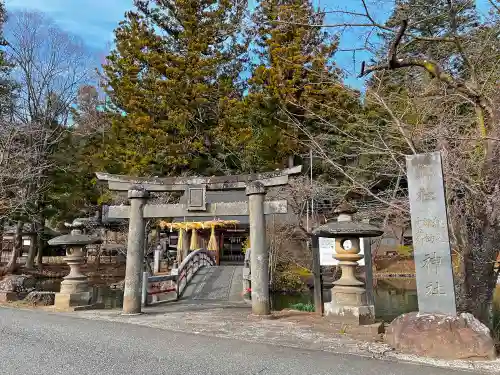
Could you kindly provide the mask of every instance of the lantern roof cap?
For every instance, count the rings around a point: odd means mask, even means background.
[[[98,244],[103,242],[100,236],[93,235],[83,234],[81,229],[85,226],[84,222],[80,219],[76,219],[71,223],[65,223],[65,226],[71,229],[71,233],[62,235],[51,239],[47,242],[51,246],[83,246],[91,244]]]
[[[48,241],[49,245],[54,246],[83,246],[91,244],[95,244],[102,243],[102,239],[97,236],[88,235],[84,234],[66,234],[54,238]]]
[[[340,236],[353,237],[377,237],[383,234],[383,231],[378,227],[368,223],[363,222],[345,221],[331,221],[318,227],[312,231],[313,235],[320,237],[332,238]]]

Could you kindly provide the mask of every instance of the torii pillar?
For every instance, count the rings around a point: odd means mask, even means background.
[[[127,256],[123,305],[123,314],[128,315],[141,314],[141,302],[143,266],[145,231],[144,211],[143,210],[149,195],[147,191],[140,187],[134,186],[128,192],[128,197],[130,201],[130,209]]]
[[[253,181],[247,185],[246,194],[248,197],[250,230],[251,258],[251,279],[252,313],[255,315],[270,315],[269,287],[269,257],[266,240],[266,230],[264,208],[264,201],[266,193],[265,185],[259,181]]]

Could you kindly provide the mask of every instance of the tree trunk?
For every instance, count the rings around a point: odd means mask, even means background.
[[[31,225],[31,231],[33,234],[30,239],[30,245],[28,254],[25,267],[28,269],[33,269],[34,267],[34,262],[37,251],[37,226],[35,221]]]
[[[97,245],[97,250],[94,262],[96,270],[97,271],[101,270],[100,269],[100,264],[102,252],[102,245]]]
[[[493,295],[496,286],[496,278],[495,265],[499,250],[498,243],[500,243],[500,231],[494,219],[495,213],[491,216],[487,215],[478,215],[471,205],[472,197],[461,197],[460,202],[454,201],[451,206],[452,214],[452,234],[454,249],[458,251],[460,257],[459,272],[455,274],[455,284],[458,312],[468,312],[490,327]],[[477,202],[480,206],[482,202]]]
[[[0,258],[3,254],[4,246],[4,231],[5,219],[0,219]],[[0,267],[0,275],[1,277],[4,273],[4,268],[2,267]]]
[[[23,221],[17,221],[15,227],[14,239],[14,243],[10,259],[4,270],[4,274],[12,274],[16,269],[17,264],[17,260],[22,250],[22,235]]]
[[[5,221],[4,219],[0,219],[0,256],[2,255],[4,247],[4,229]]]
[[[36,224],[36,244],[37,252],[36,263],[37,267],[41,270],[43,266],[42,262],[43,258],[44,239],[43,234],[44,236],[44,219],[42,214],[37,215]]]
[[[464,255],[462,267],[463,271],[462,276],[459,280],[458,295],[458,305],[460,310],[469,312],[485,324],[490,325],[491,321],[492,303],[494,291],[496,287],[496,273],[494,268],[498,253],[499,234],[497,228],[484,228],[484,232],[478,237],[482,237],[482,241],[473,244]]]

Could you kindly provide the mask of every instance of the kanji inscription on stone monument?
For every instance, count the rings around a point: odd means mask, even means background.
[[[439,313],[451,315],[456,315],[456,306],[451,255],[450,248],[445,198],[441,158],[440,152],[407,156],[407,170],[413,241],[419,311],[427,313]]]

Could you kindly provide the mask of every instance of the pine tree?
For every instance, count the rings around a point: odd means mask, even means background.
[[[397,0],[392,14],[386,23],[387,27],[399,27],[404,19],[409,21],[409,23],[404,41],[415,37],[430,38],[434,39],[451,37],[453,32],[460,34],[466,33],[479,25],[479,17],[476,7],[475,2],[468,0]],[[449,50],[457,47],[451,43],[446,46],[436,43],[432,43],[432,40],[420,39],[422,40],[416,40],[402,49],[401,51],[418,53],[425,49],[427,56],[436,60],[447,59]],[[449,16],[453,14],[454,22]]]
[[[104,102],[100,100],[97,88],[91,85],[84,85],[79,89],[75,108],[72,108],[72,114],[75,131],[81,134],[90,134],[97,130],[104,130],[103,126],[106,120],[104,109]]]
[[[218,173],[209,168],[217,157],[217,139],[213,138],[213,130],[221,119],[221,103],[227,99],[240,97],[242,90],[239,77],[242,70],[246,51],[245,43],[241,41],[246,1],[236,2],[228,0],[135,0],[135,10],[127,13],[126,18],[115,31],[116,45],[104,67],[105,77],[109,86],[108,93],[115,111],[112,115],[112,125],[102,156],[109,172],[164,175],[180,173],[188,169],[200,173]]]
[[[259,4],[253,18],[255,25],[255,41],[259,62],[255,67],[250,81],[249,102],[258,107],[260,112],[266,113],[272,118],[265,125],[280,133],[279,142],[282,148],[276,150],[283,156],[298,156],[308,151],[310,138],[323,134],[329,134],[323,138],[325,147],[340,147],[335,136],[340,130],[345,131],[355,119],[354,115],[359,111],[358,94],[342,84],[342,74],[335,64],[334,59],[338,44],[338,40],[320,27],[308,27],[312,24],[321,25],[324,21],[324,14],[314,8],[311,1],[289,0],[263,0]],[[270,131],[263,131],[264,135]]]
[[[107,128],[108,119],[104,112],[103,103],[100,99],[96,87],[89,85],[84,85],[79,89],[77,100],[72,111],[73,125],[60,134],[60,139],[50,156],[53,164],[56,168],[51,171],[52,182],[46,195],[47,205],[49,209],[46,216],[51,218],[55,224],[71,220],[75,217],[91,215],[97,208],[101,194],[95,183],[95,170],[102,170],[103,166],[102,162],[98,156],[103,143],[103,137]]]
[[[16,86],[14,81],[9,77],[13,66],[7,57],[5,50],[1,47],[5,47],[7,44],[3,34],[3,28],[6,21],[6,11],[4,1],[0,1],[0,118],[9,120],[12,115],[14,103]]]

